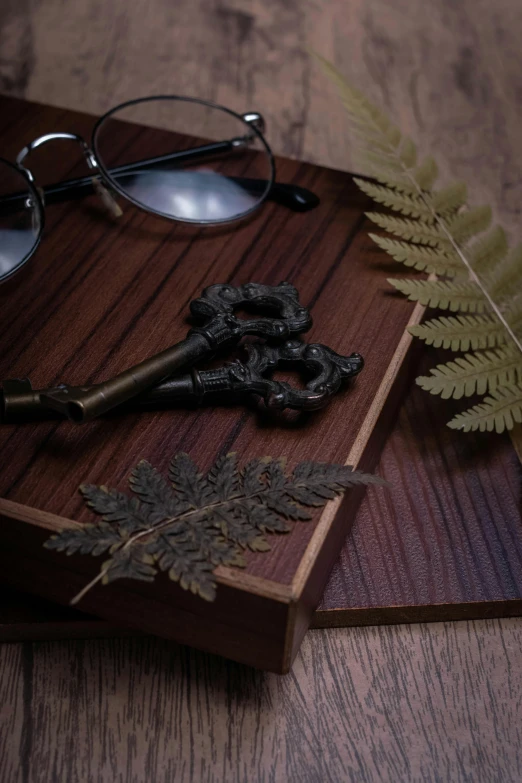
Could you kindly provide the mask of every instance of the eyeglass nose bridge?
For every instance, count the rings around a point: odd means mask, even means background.
[[[36,149],[52,141],[59,140],[71,140],[77,142],[81,148],[88,166],[91,171],[96,173],[93,177],[92,182],[95,192],[100,198],[104,206],[113,216],[118,217],[123,213],[110,191],[102,181],[103,176],[94,153],[80,134],[61,132],[45,134],[36,138],[21,150],[16,157],[16,165],[25,175],[31,184],[35,184],[34,177],[30,169],[23,165],[23,163],[27,156]],[[43,202],[43,191],[39,187],[38,190]]]
[[[98,166],[94,154],[85,141],[80,135],[71,133],[56,132],[42,135],[32,141],[19,152],[16,158],[16,163],[18,167],[24,171],[31,183],[34,183],[34,178],[30,169],[23,165],[23,162],[28,155],[36,149],[54,140],[72,140],[77,142],[81,147],[88,165],[90,169],[98,171]]]

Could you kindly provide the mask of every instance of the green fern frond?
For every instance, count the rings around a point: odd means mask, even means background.
[[[410,193],[397,194],[394,190],[360,180],[356,180],[358,186],[375,200],[394,210],[418,219],[414,220],[400,218],[379,213],[367,213],[370,218],[385,230],[411,242],[452,245],[444,230],[435,220],[435,215],[442,217],[445,210],[435,209],[436,198],[426,197],[426,201]],[[482,206],[467,211],[445,220],[444,225],[455,242],[463,244],[473,237],[487,229],[491,223],[492,215],[490,206]],[[440,191],[441,198],[446,206],[446,211],[451,211],[451,198],[454,194],[444,194]]]
[[[460,244],[463,244],[473,237],[488,229],[492,220],[492,212],[491,207],[487,205],[473,208],[461,213],[446,223],[447,229],[455,241]]]
[[[438,176],[438,167],[435,160],[431,156],[425,158],[415,170],[413,174],[414,179],[419,188],[423,191],[431,191]]]
[[[505,343],[507,336],[504,328],[495,317],[484,315],[480,316],[466,315],[444,316],[409,327],[408,331],[414,336],[424,340],[426,344],[456,351],[478,350],[497,347]]]
[[[522,291],[522,244],[520,244],[512,249],[506,257],[502,260],[498,264],[491,274],[488,281],[491,294],[494,298],[504,303],[517,297]]]
[[[395,214],[367,213],[373,223],[396,238],[371,234],[372,239],[394,259],[414,269],[436,275],[438,280],[389,280],[391,284],[410,299],[424,305],[452,311],[454,316],[443,316],[409,328],[410,333],[437,347],[484,352],[466,355],[432,370],[429,376],[418,379],[420,385],[432,393],[458,398],[468,394],[490,392],[480,404],[454,418],[448,425],[454,429],[503,431],[522,421],[522,245],[509,252],[506,234],[499,226],[491,228],[492,212],[489,206],[467,208],[467,186],[459,182],[433,192],[438,175],[437,163],[430,156],[417,163],[417,152],[414,142],[401,134],[386,115],[346,82],[341,73],[319,57],[329,76],[336,82],[351,122],[355,125],[368,171],[382,185],[356,180],[362,190]]]
[[[416,381],[423,389],[433,394],[438,394],[445,399],[453,398],[457,399],[475,394],[484,394],[488,391],[492,392],[499,386],[518,384],[522,379],[522,355],[514,346],[481,353],[467,354],[431,370],[430,375],[418,377]]]
[[[384,176],[382,171],[373,172],[373,178],[378,182],[394,190],[418,199],[420,198],[419,188],[411,179],[402,177],[394,178],[390,176]]]
[[[467,201],[467,187],[465,183],[461,182],[456,182],[434,193],[430,197],[430,201],[433,208],[437,214],[442,215],[455,211],[464,206]]]
[[[522,423],[522,388],[518,386],[497,387],[491,395],[485,398],[483,402],[456,416],[448,423],[448,427],[466,432],[473,431],[495,431],[500,434],[506,430],[510,430],[517,424]]]
[[[368,172],[376,182],[406,194],[413,195],[418,195],[418,191],[411,182],[408,177],[402,176],[395,171],[395,172],[388,170],[372,168],[368,161],[366,161],[362,157],[361,162],[370,165]]]
[[[370,130],[378,130],[384,135],[389,134],[391,140],[398,139],[395,146],[401,141],[401,132],[393,126],[386,114],[370,102],[362,92],[348,84],[341,73],[327,60],[316,54],[317,58],[325,72],[337,86],[343,103],[348,112],[362,122],[366,123]]]
[[[400,179],[404,177],[402,163],[395,157],[384,152],[373,149],[374,150],[365,150],[356,156],[361,164],[369,168],[370,173],[377,174],[379,179],[383,176],[390,178],[392,176]]]
[[[433,218],[429,208],[418,195],[412,195],[403,190],[399,191],[396,189],[377,184],[358,178],[354,178],[354,182],[358,185],[359,189],[376,201],[391,209],[412,217],[423,217],[427,220],[433,222]]]
[[[384,133],[369,125],[367,119],[362,120],[351,113],[351,123],[356,142],[360,147],[361,150],[366,149],[370,145],[374,148],[386,153],[397,148],[401,144],[402,136],[398,129],[392,126]]]
[[[514,334],[518,337],[522,337],[522,296],[518,296],[510,299],[510,300],[504,309],[503,313],[506,320]],[[506,331],[505,338],[507,344],[514,344],[514,342]]]
[[[485,236],[480,238],[467,247],[466,251],[473,269],[479,274],[483,274],[489,270],[492,270],[498,263],[502,261],[507,254],[508,250],[508,244],[505,232],[500,226],[494,226]]]
[[[370,238],[397,261],[415,269],[440,276],[448,276],[453,277],[466,275],[462,267],[462,263],[458,255],[450,250],[445,252],[440,249],[424,245],[414,244],[370,233]]]
[[[504,327],[494,315],[468,315],[444,316],[409,327],[408,331],[414,336],[437,348],[441,347],[455,351],[482,350],[513,344]],[[522,334],[522,297],[514,307],[505,311],[506,319],[510,326],[516,334]]]
[[[387,140],[382,140],[382,136],[375,134],[369,132],[367,126],[363,125],[354,129],[354,145],[353,154],[354,158],[360,158],[364,156],[368,148],[368,144],[371,143],[372,150],[385,154],[389,154],[390,148],[390,142]]]
[[[487,309],[487,303],[479,287],[474,282],[456,282],[407,279],[388,279],[388,282],[412,301],[418,301],[423,305],[458,312],[484,313]]]
[[[390,123],[384,133],[386,139],[392,148],[397,148],[401,141],[402,135],[399,129]]]
[[[373,145],[376,141],[386,144],[386,149],[388,150],[397,148],[401,142],[402,138],[402,134],[398,128],[392,125],[390,120],[387,130],[383,131],[381,127],[376,127],[373,121],[366,112],[362,111],[359,105],[356,106],[352,104],[352,109],[345,103],[344,107],[346,110],[350,120],[351,131],[362,140],[364,138],[368,143]]]
[[[381,228],[388,232],[408,241],[429,245],[433,247],[438,246],[442,246],[446,248],[451,248],[451,245],[443,233],[442,229],[436,224],[432,224],[419,220],[414,220],[387,215],[382,213],[368,212],[366,216]]]

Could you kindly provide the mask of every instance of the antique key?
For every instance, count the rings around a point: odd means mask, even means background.
[[[246,395],[254,395],[262,399],[268,408],[282,410],[286,408],[310,411],[323,407],[339,389],[343,381],[358,375],[364,364],[362,357],[355,353],[346,357],[321,344],[308,344],[295,340],[289,340],[279,346],[257,343],[245,345],[248,356],[247,362],[238,361],[211,370],[201,371],[194,369],[189,373],[168,379],[117,408],[118,412],[141,409],[166,407],[178,403],[215,404],[236,402]],[[4,381],[2,397],[2,423],[19,423],[23,421],[59,418],[60,414],[42,405],[41,395],[53,393],[61,388],[33,390],[29,379]],[[298,389],[283,381],[274,380],[271,376],[276,369],[296,369],[302,372],[306,380],[305,388]],[[89,387],[80,387],[79,391],[87,391]]]
[[[88,387],[72,387],[65,385],[40,395],[41,403],[55,410],[73,421],[80,423],[98,416],[144,392],[182,368],[207,358],[217,349],[236,344],[244,335],[256,335],[269,340],[283,340],[306,331],[312,326],[311,314],[299,302],[297,289],[288,283],[284,282],[275,287],[251,282],[238,287],[224,284],[215,284],[205,289],[200,297],[190,304],[191,314],[203,324],[190,330],[184,341],[148,359],[105,382]],[[250,320],[244,320],[234,315],[234,311],[240,308],[251,309],[267,313],[266,317]]]
[[[278,346],[256,343],[250,343],[245,346],[248,356],[247,362],[236,361],[224,367],[200,372],[193,369],[190,375],[169,379],[150,391],[138,401],[144,406],[167,403],[186,399],[200,404],[225,402],[230,403],[247,394],[261,398],[269,409],[288,409],[311,411],[324,407],[338,390],[344,380],[354,377],[363,369],[364,363],[362,356],[357,353],[344,357],[323,344],[308,344],[295,340],[289,340]],[[307,381],[304,389],[297,388],[284,381],[275,380],[271,376],[276,369],[300,370]]]

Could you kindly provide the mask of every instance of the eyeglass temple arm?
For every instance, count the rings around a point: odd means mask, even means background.
[[[131,174],[143,168],[170,162],[186,162],[192,159],[199,159],[232,150],[236,145],[233,140],[214,143],[178,152],[156,157],[109,169],[110,176]],[[280,204],[294,211],[305,212],[319,205],[319,198],[312,192],[297,185],[274,182],[266,198]],[[68,200],[78,199],[91,195],[94,191],[93,179],[100,180],[99,174],[65,181],[49,185],[42,188],[45,204],[61,203]],[[25,198],[21,193],[4,196],[0,200],[0,214],[12,213],[21,207]],[[259,190],[260,196],[266,187],[266,180],[253,178],[231,177],[231,180],[254,191]]]

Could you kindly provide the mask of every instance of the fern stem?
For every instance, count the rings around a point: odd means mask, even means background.
[[[522,342],[520,341],[504,316],[501,310],[476,272],[458,244],[454,239],[443,220],[440,217],[422,191],[417,185],[413,177],[407,171],[407,175],[417,189],[420,196],[424,202],[429,208],[435,220],[444,233],[466,268],[472,281],[476,283],[479,287],[491,308],[520,352],[522,354]]]
[[[71,599],[70,604],[72,606],[76,605],[83,598],[109,571],[111,566],[109,565],[100,571],[95,578],[90,581],[82,590]]]
[[[397,150],[389,143],[376,122],[370,116],[370,119],[373,123],[376,131],[380,132],[383,142],[388,144],[389,156],[399,163],[404,174],[408,179],[420,198],[429,210],[432,216],[445,235],[467,270],[471,279],[479,288],[496,316],[522,355],[522,341],[518,338],[497,304],[463,252],[461,248],[454,238],[430,201],[411,173],[411,171],[405,164]]]

